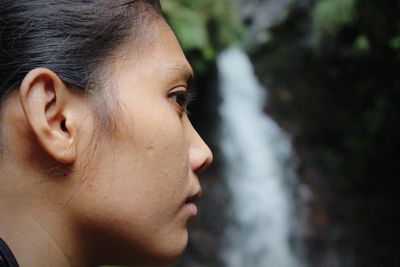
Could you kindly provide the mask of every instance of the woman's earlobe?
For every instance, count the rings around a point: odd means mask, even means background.
[[[75,138],[72,120],[75,120],[72,110],[76,107],[74,101],[74,96],[57,75],[53,72],[44,68],[38,68],[29,72],[25,77],[20,86],[20,99],[26,119],[32,130],[38,142],[43,149],[52,158],[64,164],[70,164],[74,162],[76,157],[76,150],[74,138]]]

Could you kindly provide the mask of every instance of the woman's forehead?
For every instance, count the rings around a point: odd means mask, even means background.
[[[169,75],[175,76],[181,80],[185,80],[190,81],[193,77],[193,69],[187,60],[175,35],[167,23],[163,19],[159,19],[154,21],[150,29],[146,34],[140,46],[136,46],[128,49],[128,54],[122,57],[126,62],[131,70],[133,66],[137,70],[139,70],[138,74],[144,71],[148,70]],[[117,61],[122,58],[121,57],[117,57]]]

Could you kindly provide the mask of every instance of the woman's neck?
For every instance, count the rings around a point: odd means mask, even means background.
[[[79,247],[79,240],[74,233],[74,226],[69,206],[64,203],[55,204],[58,202],[53,201],[52,195],[63,195],[54,188],[50,192],[51,181],[43,181],[43,178],[35,177],[33,173],[15,176],[16,172],[10,169],[11,163],[7,169],[0,168],[0,237],[2,237],[11,249],[21,267],[52,266],[68,267],[77,266],[89,266],[84,260],[86,256]],[[7,174],[6,178],[3,174]]]
[[[18,262],[21,267],[27,266],[31,267],[42,266],[53,266],[68,267],[72,266],[62,248],[58,243],[59,241],[53,237],[35,218],[28,214],[19,214],[15,210],[11,212],[2,200],[0,207],[1,220],[0,223],[0,236],[5,240],[12,251]]]

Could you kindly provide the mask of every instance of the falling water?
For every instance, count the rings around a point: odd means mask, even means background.
[[[234,47],[221,54],[218,60],[218,64],[220,72],[221,92],[223,102],[220,108],[220,112],[222,119],[222,135],[221,146],[227,161],[226,174],[228,185],[232,195],[231,210],[233,220],[227,227],[225,235],[226,244],[223,256],[228,267],[297,267],[302,266],[293,254],[289,245],[289,235],[292,222],[290,200],[288,190],[285,186],[285,178],[288,172],[286,162],[289,157],[291,148],[288,138],[277,125],[274,121],[263,113],[263,106],[266,100],[266,90],[261,87],[253,72],[253,68],[246,54],[239,47]]]

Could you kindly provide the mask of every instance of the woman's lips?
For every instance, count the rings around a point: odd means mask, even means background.
[[[197,216],[198,212],[198,209],[196,204],[194,203],[200,198],[201,194],[201,190],[198,190],[196,193],[187,198],[185,202],[185,206],[189,209],[190,213],[193,217]]]
[[[186,203],[186,207],[188,207],[189,211],[191,216],[196,217],[198,213],[198,209],[195,203],[189,202],[190,203]]]

